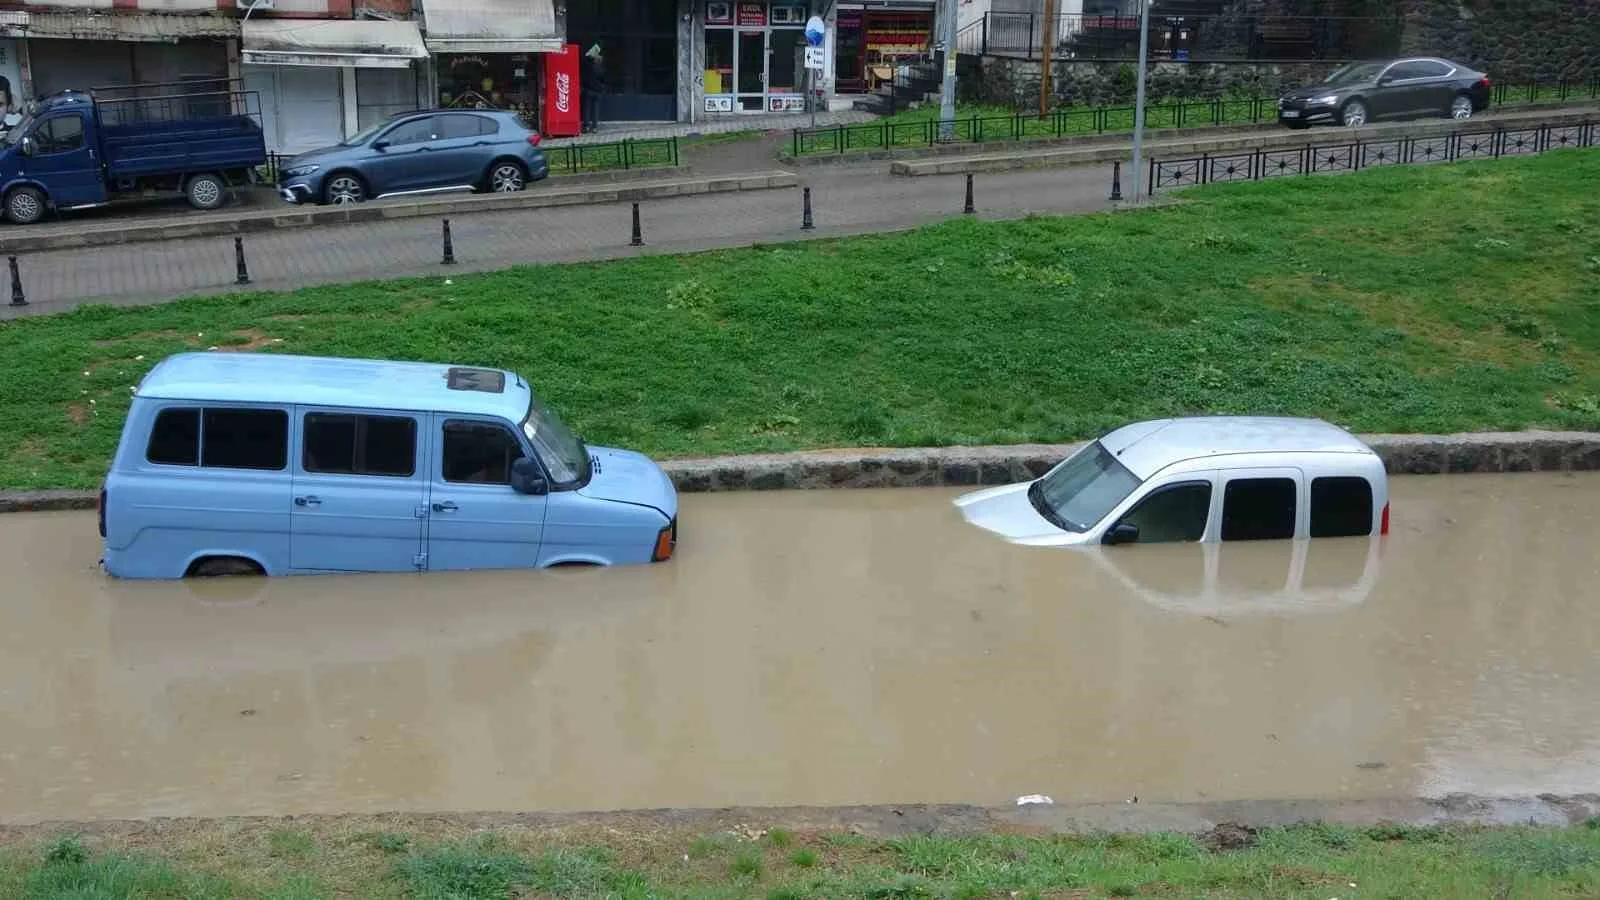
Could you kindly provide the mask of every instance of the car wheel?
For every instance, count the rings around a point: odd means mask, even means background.
[[[1358,127],[1367,124],[1368,118],[1368,110],[1363,101],[1357,100],[1351,100],[1340,110],[1341,123],[1348,127]]]
[[[1472,99],[1467,94],[1458,94],[1452,100],[1448,112],[1449,117],[1455,120],[1466,120],[1472,117],[1474,111]]]
[[[527,179],[525,170],[520,164],[513,162],[496,162],[491,168],[486,181],[488,190],[492,192],[515,192],[523,190],[526,185]]]
[[[324,200],[329,205],[347,205],[362,202],[366,195],[365,187],[360,178],[352,173],[337,173],[329,177],[324,189]]]
[[[14,223],[21,225],[32,224],[42,219],[47,208],[46,197],[34,187],[24,186],[15,189],[7,196],[5,206],[5,216]]]
[[[186,186],[185,191],[188,201],[192,207],[202,210],[213,210],[223,206],[226,194],[226,186],[222,179],[214,174],[202,174],[191,178]]]

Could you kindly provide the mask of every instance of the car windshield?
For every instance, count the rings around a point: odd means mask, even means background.
[[[1358,63],[1345,66],[1336,70],[1325,79],[1324,83],[1331,85],[1343,85],[1373,80],[1386,67],[1386,63]]]
[[[34,115],[28,115],[15,125],[10,127],[0,138],[0,146],[9,146],[32,128],[35,119]]]
[[[345,139],[342,143],[346,146],[356,146],[363,145],[372,139],[378,132],[392,123],[388,119],[369,126],[350,138]]]
[[[587,483],[591,475],[590,459],[586,446],[555,413],[534,398],[530,400],[529,411],[521,426],[555,484],[565,485]]]
[[[1028,492],[1029,499],[1040,515],[1062,530],[1082,533],[1102,519],[1139,486],[1141,480],[1119,462],[1100,442],[1096,441],[1086,447],[1031,485]]]

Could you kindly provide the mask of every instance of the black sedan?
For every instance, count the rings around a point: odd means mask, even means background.
[[[1296,129],[1316,124],[1362,125],[1381,118],[1441,115],[1461,121],[1488,107],[1490,100],[1490,79],[1483,73],[1452,61],[1434,57],[1413,57],[1389,61],[1353,63],[1342,67],[1317,84],[1290,90],[1278,100],[1278,122]]]

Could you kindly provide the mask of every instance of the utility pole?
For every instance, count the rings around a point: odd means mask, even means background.
[[[1141,6],[1139,54],[1137,75],[1132,164],[1131,169],[1132,199],[1135,204],[1143,202],[1144,174],[1142,146],[1145,123],[1146,82],[1149,38],[1149,13],[1154,0],[1140,0]]]
[[[955,102],[956,86],[957,53],[956,40],[957,36],[958,0],[940,0],[938,11],[938,24],[941,37],[939,42],[944,47],[943,70],[941,86],[940,141],[954,141],[956,110]]]
[[[1041,36],[1041,75],[1039,105],[1039,118],[1047,117],[1053,104],[1053,50],[1059,30],[1056,26],[1056,0],[1044,0],[1043,32]]]

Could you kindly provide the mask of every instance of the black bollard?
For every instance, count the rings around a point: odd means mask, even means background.
[[[28,305],[24,294],[19,272],[17,256],[9,256],[9,268],[11,283],[11,297],[10,306],[17,307]]]
[[[235,237],[234,241],[236,260],[236,283],[242,285],[249,284],[250,282],[243,245],[241,237]]]
[[[642,246],[643,244],[639,204],[635,201],[632,205],[632,226],[630,244],[632,246]]]
[[[965,214],[975,214],[974,191],[974,178],[973,174],[969,172],[966,176],[966,185],[965,202],[963,212]]]
[[[811,199],[811,190],[808,186],[803,189],[803,209],[802,230],[812,230],[814,226]]]
[[[1112,190],[1109,199],[1112,201],[1122,201],[1123,199],[1120,176],[1120,161],[1114,161]]]
[[[449,218],[444,218],[442,226],[443,256],[441,265],[454,265],[456,261],[453,249],[453,243]]]

